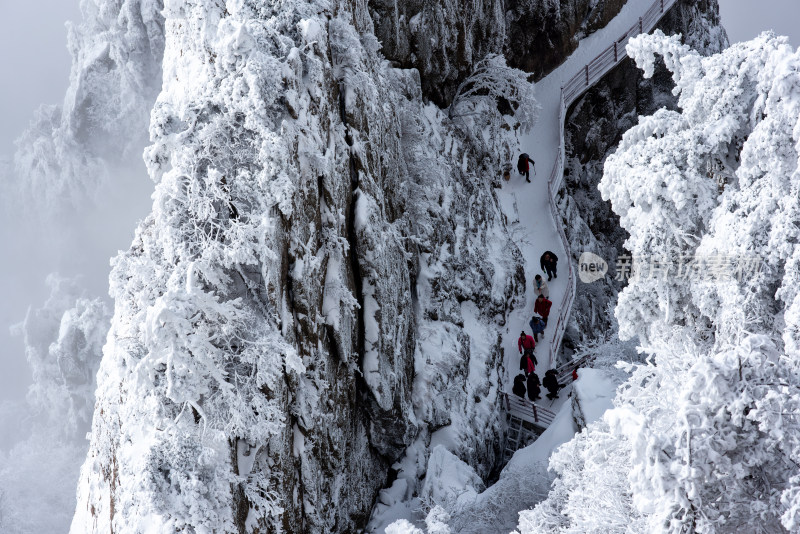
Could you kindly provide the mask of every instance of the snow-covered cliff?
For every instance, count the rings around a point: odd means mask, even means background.
[[[423,1],[417,0],[380,0],[369,4],[376,34],[382,45],[382,55],[404,68],[415,68],[420,71],[423,95],[440,105],[447,105],[452,98],[459,83],[471,71],[472,65],[488,53],[503,53],[510,65],[530,73],[534,80],[538,80],[557,66],[576,48],[579,39],[601,28],[619,12],[626,0],[567,0],[554,3],[543,0],[479,0],[464,2],[449,0]]]
[[[480,141],[478,118],[455,126],[440,109],[423,101],[418,71],[395,69],[381,57],[365,3],[166,2],[163,88],[153,111],[146,163],[156,185],[153,212],[140,226],[132,248],[115,260],[111,291],[117,305],[101,368],[90,452],[82,472],[73,532],[206,529],[223,532],[350,532],[365,525],[379,489],[387,483],[392,466],[414,442],[424,456],[434,430],[448,427],[452,449],[485,475],[493,468],[496,454],[499,328],[523,284],[519,253],[509,238],[488,179],[510,155],[517,126],[511,119],[506,136]]]
[[[395,503],[446,494],[432,482],[450,465],[464,466],[465,480],[476,486],[498,467],[500,423],[496,401],[504,371],[499,335],[511,308],[522,306],[524,278],[520,255],[491,188],[516,150],[523,109],[507,99],[487,108],[485,101],[473,101],[469,112],[446,111],[460,85],[488,53],[506,54],[503,63],[527,68],[537,78],[558,64],[578,38],[612,17],[622,2],[563,1],[555,12],[548,3],[475,2],[469,5],[403,3],[259,1],[167,0],[163,7],[163,26],[144,23],[149,36],[163,27],[162,87],[151,115],[147,168],[155,184],[153,211],[140,225],[131,248],[115,259],[111,283],[115,311],[100,370],[90,450],[81,474],[73,532],[348,532],[384,524]]]

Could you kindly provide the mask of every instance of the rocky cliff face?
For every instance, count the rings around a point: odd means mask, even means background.
[[[380,57],[369,12],[363,2],[309,3],[166,2],[163,88],[153,111],[146,163],[156,185],[153,212],[140,226],[131,249],[115,260],[111,291],[117,305],[101,368],[90,452],[82,472],[73,532],[195,531],[201,527],[217,532],[352,532],[363,526],[394,462],[416,441],[424,452],[435,430],[451,426],[454,450],[484,475],[494,467],[500,368],[499,329],[511,304],[518,301],[524,283],[520,255],[509,238],[487,176],[510,154],[511,132],[501,154],[478,153],[438,108],[423,101],[418,71],[394,69]]]
[[[511,64],[533,74],[535,80],[541,79],[561,63],[577,46],[580,39],[603,27],[620,12],[627,0],[575,0],[556,2],[545,0],[528,1],[512,0],[506,4],[506,23],[508,29],[505,44],[506,54]]]
[[[471,72],[473,65],[488,53],[503,53],[510,65],[530,73],[534,81],[540,79],[561,63],[577,46],[579,39],[601,28],[619,12],[626,0],[569,0],[554,3],[546,0],[510,0],[503,2],[492,0],[475,0],[468,2],[453,0],[420,1],[378,0],[369,4],[376,35],[382,45],[381,54],[404,68],[415,68],[420,71],[423,96],[443,107],[449,104],[460,81]]]
[[[115,260],[111,291],[117,306],[101,366],[90,452],[82,471],[73,532],[199,531],[230,532],[353,532],[365,526],[381,488],[391,486],[393,495],[405,500],[417,491],[433,446],[446,443],[449,453],[484,478],[497,466],[499,421],[496,399],[504,372],[499,333],[512,306],[520,306],[524,280],[519,251],[511,240],[490,183],[511,156],[519,127],[510,116],[490,149],[436,107],[449,103],[459,82],[487,52],[504,53],[510,63],[541,76],[557,65],[583,35],[605,24],[623,3],[590,1],[513,3],[325,2],[199,1],[164,3],[163,87],[151,116],[151,144],[144,157],[156,187],[152,214],[140,224],[132,247]]]
[[[614,151],[623,133],[637,122],[640,115],[648,115],[663,107],[674,109],[677,99],[672,93],[674,85],[665,67],[658,69],[652,79],[645,80],[631,59],[627,59],[610,72],[571,106],[566,117],[565,140],[566,154],[564,196],[560,203],[567,235],[575,261],[583,251],[594,251],[609,262],[609,275],[603,280],[587,284],[578,281],[576,300],[565,344],[586,341],[596,333],[608,330],[612,319],[609,310],[624,282],[614,280],[617,260],[624,253],[623,244],[627,237],[609,203],[603,201],[597,187],[603,173],[606,156]],[[710,55],[727,47],[727,37],[720,25],[718,3],[714,0],[698,2],[682,0],[667,13],[658,26],[665,34],[681,34],[685,42],[695,49]]]

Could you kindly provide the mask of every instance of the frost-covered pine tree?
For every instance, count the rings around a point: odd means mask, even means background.
[[[800,388],[798,331],[800,303],[800,172],[800,97],[800,56],[785,40],[768,33],[705,59],[674,38],[657,33],[632,40],[627,51],[648,76],[652,74],[656,55],[663,57],[675,80],[679,111],[660,110],[626,133],[617,152],[608,159],[600,187],[630,235],[626,245],[640,268],[621,295],[616,310],[622,337],[638,336],[650,363],[633,368],[632,377],[619,391],[615,409],[556,453],[550,465],[560,475],[548,500],[520,516],[520,532],[776,532],[800,529]],[[729,177],[720,188],[719,176]]]
[[[30,308],[23,323],[15,326],[13,330],[22,337],[25,345],[25,355],[34,378],[28,392],[27,400],[36,418],[58,437],[83,437],[91,422],[94,402],[95,377],[107,331],[110,314],[105,303],[99,299],[89,300],[83,293],[77,280],[65,278],[56,274],[50,274],[46,280],[51,292],[43,307]]]
[[[51,292],[43,306],[30,308],[23,322],[13,328],[23,339],[26,357],[32,376],[32,383],[29,387],[26,402],[1,406],[0,423],[4,431],[0,444],[0,532],[11,534],[32,534],[40,532],[58,532],[67,530],[75,507],[74,490],[81,461],[86,455],[85,435],[90,426],[94,403],[95,377],[110,317],[106,304],[99,299],[88,300],[77,281],[52,274],[46,278]],[[47,513],[41,513],[42,502],[47,502]]]

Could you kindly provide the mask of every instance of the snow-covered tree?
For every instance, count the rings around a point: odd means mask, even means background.
[[[476,64],[472,73],[461,82],[448,109],[448,117],[462,129],[475,152],[485,153],[487,157],[499,156],[494,165],[506,166],[513,158],[513,150],[509,147],[503,130],[518,133],[527,133],[534,125],[538,117],[540,109],[535,97],[535,85],[528,81],[528,74],[520,70],[508,66],[504,56],[498,54],[490,53]]]
[[[532,127],[538,114],[538,106],[534,96],[534,84],[528,81],[528,76],[525,72],[508,66],[504,56],[491,53],[475,64],[473,71],[458,87],[454,98],[448,109],[448,115],[451,119],[461,116],[497,110],[498,105],[509,106],[525,131]],[[482,110],[478,108],[482,105],[486,107]]]
[[[83,436],[89,428],[94,404],[95,374],[98,368],[110,317],[106,304],[100,299],[89,300],[84,295],[77,280],[65,278],[57,274],[52,274],[46,279],[52,293],[42,307],[29,309],[24,322],[12,329],[24,338],[25,353],[33,378],[27,397],[31,409],[37,418],[52,432],[63,437]]]
[[[800,56],[785,40],[768,33],[704,59],[674,38],[658,33],[633,39],[627,49],[648,76],[658,54],[674,74],[680,112],[659,111],[626,133],[618,151],[608,159],[601,188],[631,236],[625,244],[639,265],[616,306],[621,338],[638,336],[649,363],[632,368],[633,375],[619,391],[615,409],[560,451],[550,464],[560,476],[548,501],[521,515],[520,532],[707,532],[774,532],[800,529],[800,453],[798,335],[800,233],[798,204],[800,197],[800,97]],[[732,178],[720,188],[714,174]]]
[[[86,454],[85,435],[90,426],[94,403],[95,378],[110,317],[106,304],[100,299],[87,299],[77,280],[51,274],[47,279],[50,295],[44,305],[29,309],[24,321],[13,329],[23,338],[27,360],[33,379],[25,403],[5,403],[0,411],[0,426],[4,431],[0,445],[0,531],[11,534],[32,534],[40,532],[63,532],[68,528],[75,504],[74,492],[81,460]],[[48,513],[41,513],[41,507],[46,501]]]
[[[95,199],[107,180],[118,179],[120,165],[130,165],[138,158],[146,140],[149,111],[159,91],[160,68],[164,45],[163,0],[125,0],[114,2],[83,0],[81,4],[82,22],[68,25],[68,48],[72,57],[69,88],[61,105],[43,105],[35,113],[30,125],[16,141],[17,149],[14,159],[16,178],[3,185],[9,189],[3,200],[24,199],[26,206],[38,208],[43,212],[83,206],[87,199]]]

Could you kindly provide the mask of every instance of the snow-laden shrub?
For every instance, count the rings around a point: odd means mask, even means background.
[[[512,131],[517,134],[526,133],[532,128],[538,117],[541,108],[535,98],[535,85],[528,81],[528,75],[523,71],[508,66],[503,55],[489,54],[476,64],[472,73],[459,85],[454,98],[448,109],[448,116],[463,132],[472,146],[473,151],[493,160],[494,168],[507,165],[514,157],[515,148],[508,145],[508,137],[503,130]]]
[[[529,130],[535,122],[539,111],[539,107],[534,97],[534,84],[528,81],[528,76],[525,72],[507,65],[504,56],[497,54],[489,54],[476,64],[473,71],[458,87],[454,98],[448,110],[448,115],[451,119],[471,114],[496,112],[501,101],[513,111],[514,115],[525,131]],[[481,104],[485,105],[481,110],[477,109]]]

